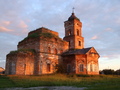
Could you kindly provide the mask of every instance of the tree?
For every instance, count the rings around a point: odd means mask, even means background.
[[[113,75],[114,74],[114,70],[110,69],[106,69],[102,70],[103,73],[107,75]]]
[[[116,70],[115,73],[114,71],[115,75],[120,75],[120,69]]]

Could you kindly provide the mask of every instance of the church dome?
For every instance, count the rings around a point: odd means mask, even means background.
[[[68,19],[68,21],[72,21],[72,20],[76,19],[80,21],[75,15],[73,12],[72,14]]]

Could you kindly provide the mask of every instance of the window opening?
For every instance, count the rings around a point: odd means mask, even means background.
[[[80,64],[80,71],[83,72],[84,70],[84,65],[82,64]]]
[[[57,49],[55,49],[54,52],[54,54],[57,54]]]
[[[81,41],[78,41],[78,46],[81,46]]]
[[[51,49],[52,48],[48,47],[48,53],[51,53]]]
[[[79,37],[79,30],[77,30],[77,34]]]
[[[67,66],[67,73],[70,73],[71,71],[71,65],[69,63]]]
[[[47,64],[47,72],[50,72],[50,64]]]
[[[68,35],[71,35],[71,30],[69,28]]]
[[[93,71],[93,67],[91,63],[90,65],[90,71],[92,72]]]
[[[69,40],[69,42],[69,49],[71,45],[70,42]]]
[[[57,39],[55,37],[55,42],[57,42]]]
[[[63,51],[63,50],[61,50],[60,52],[62,55]]]

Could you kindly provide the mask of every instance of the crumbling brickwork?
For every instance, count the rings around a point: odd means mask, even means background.
[[[74,13],[72,13],[72,14],[64,24],[65,28],[65,37],[62,39],[60,38],[58,33],[56,32],[43,27],[40,28],[35,30],[28,33],[28,36],[18,43],[16,51],[13,51],[8,54],[6,60],[6,72],[5,72],[8,76],[9,74],[24,75],[33,75],[50,74],[56,72],[56,69],[60,70],[58,69],[61,67],[56,67],[61,65],[64,67],[62,67],[65,71],[65,73],[82,74],[87,74],[98,75],[99,73],[99,69],[98,58],[100,57],[98,53],[95,49],[94,47],[84,48],[84,39],[82,36],[82,22],[76,17]]]
[[[34,73],[34,68],[35,70],[34,66],[35,56],[34,54],[30,52],[26,52],[20,51],[21,52],[17,52],[11,53],[7,55],[6,66],[6,74],[10,74],[25,75],[33,75]]]
[[[97,75],[99,74],[99,70],[98,67],[99,69],[98,62],[99,54],[97,52],[94,48],[95,47],[85,48],[84,47],[84,38],[82,36],[82,24],[80,20],[76,17],[74,13],[72,13],[72,14],[65,23],[64,28],[65,26],[65,37],[62,39],[64,40],[68,42],[69,42],[69,50],[65,52],[62,54],[64,67],[65,65],[66,67],[66,72],[68,73],[83,74],[90,74]]]
[[[68,50],[68,42],[64,41],[60,38],[59,39],[58,33],[42,27],[36,30],[30,32],[26,38],[18,43],[18,50],[10,53],[7,55],[6,66],[6,74],[10,74],[25,75],[35,75],[46,74],[50,74],[55,72],[55,67],[57,64],[62,62],[61,55],[64,51]],[[33,53],[29,50],[34,50],[34,53]],[[25,51],[26,49],[26,53]]]

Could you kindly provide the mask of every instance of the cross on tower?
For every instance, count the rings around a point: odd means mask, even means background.
[[[72,9],[72,13],[74,13],[74,8],[75,10],[74,6]]]

